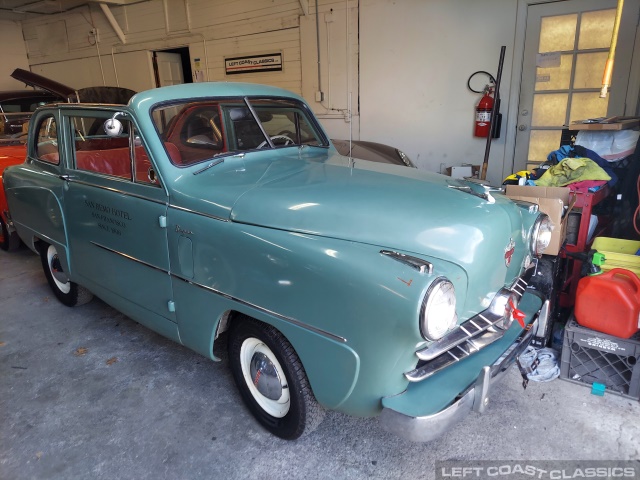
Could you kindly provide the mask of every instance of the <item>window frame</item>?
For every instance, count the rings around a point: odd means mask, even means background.
[[[54,112],[48,112],[38,117],[37,127],[33,130],[38,133],[32,141],[33,157],[38,161],[50,165],[60,166],[61,163],[60,158],[60,122]],[[41,137],[40,133],[45,122],[49,122],[54,121],[56,134],[55,139],[51,142],[56,148],[56,152],[46,153],[40,153],[40,145],[46,143],[39,141]],[[53,161],[43,157],[57,152],[57,161]]]

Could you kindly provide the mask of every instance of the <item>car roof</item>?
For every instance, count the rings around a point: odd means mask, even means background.
[[[157,88],[138,93],[131,99],[130,104],[134,109],[145,110],[156,104],[176,100],[185,99],[189,100],[201,98],[258,96],[291,98],[304,102],[303,98],[292,92],[281,88],[258,84],[234,82],[204,82],[202,83],[190,83]]]

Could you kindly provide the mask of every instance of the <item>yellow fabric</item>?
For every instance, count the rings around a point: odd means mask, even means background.
[[[588,180],[603,180],[608,181],[612,179],[599,165],[590,159],[582,157],[566,158],[556,165],[548,169],[535,183],[539,186],[565,186],[576,182]]]

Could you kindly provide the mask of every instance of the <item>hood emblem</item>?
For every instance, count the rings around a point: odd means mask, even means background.
[[[505,263],[506,267],[509,267],[514,253],[515,251],[515,243],[511,237],[507,246],[504,251],[504,255]]]

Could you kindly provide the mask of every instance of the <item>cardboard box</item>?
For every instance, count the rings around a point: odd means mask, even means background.
[[[547,255],[557,255],[565,239],[568,214],[575,202],[575,197],[567,187],[541,187],[512,185],[508,185],[506,189],[506,194],[509,199],[520,200],[538,204],[541,211],[549,216],[553,227],[551,241],[544,253]]]

